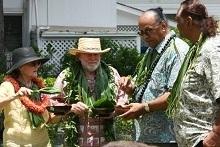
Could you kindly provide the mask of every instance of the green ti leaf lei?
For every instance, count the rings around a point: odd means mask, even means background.
[[[40,123],[45,123],[45,121],[42,115],[42,114],[35,113],[29,110],[27,110],[29,118],[30,118],[31,126],[33,129],[37,129],[37,127],[38,127],[42,124]],[[41,98],[40,93],[38,93],[32,92],[30,98],[33,100],[40,101]],[[37,85],[34,83],[31,85],[31,89],[34,91],[38,90],[39,89]],[[23,86],[26,86],[21,83],[20,84]]]
[[[65,89],[67,91],[66,96],[67,103],[71,104],[76,103],[80,101],[86,104],[90,109],[88,115],[91,116],[92,114],[91,108],[96,100],[94,98],[90,93],[88,86],[88,82],[85,76],[80,62],[78,62],[73,66],[69,66],[65,79],[67,82]],[[112,70],[106,63],[102,62],[101,61],[101,66],[97,69],[97,73],[95,83],[95,89],[98,100],[99,99],[103,97],[107,97],[109,100],[114,101],[116,97],[116,95],[114,91],[115,86],[114,75]],[[79,120],[77,115],[73,114],[69,114],[68,116],[68,120],[63,123],[64,136],[66,145],[71,147],[78,146],[78,132]],[[113,126],[113,119],[111,120],[106,120],[103,122],[105,134],[105,137],[107,141],[111,141],[115,140],[115,136],[112,128]]]

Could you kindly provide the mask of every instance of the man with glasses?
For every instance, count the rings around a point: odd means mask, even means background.
[[[162,13],[163,9],[161,8],[154,8],[148,10],[141,15],[138,23],[142,39],[146,42],[149,47],[145,54],[143,58],[138,65],[133,80],[128,77],[123,77],[119,80],[119,84],[122,90],[131,96],[134,100],[128,105],[123,105],[125,108],[129,107],[130,109],[122,115],[118,115],[122,118],[127,120],[131,119],[135,119],[135,140],[148,144],[149,146],[170,147],[170,146],[175,147],[177,146],[174,135],[172,129],[172,122],[166,117],[165,112],[167,105],[167,98],[170,94],[170,90],[171,90],[185,56],[189,48],[187,44],[182,40],[177,37],[174,31],[170,31],[167,20],[164,14]]]

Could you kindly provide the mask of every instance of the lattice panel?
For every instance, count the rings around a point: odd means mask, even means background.
[[[138,26],[117,26],[117,31],[120,32],[138,32]]]
[[[42,55],[48,55],[48,54],[46,50],[47,49],[47,45],[50,44],[54,49],[55,50],[52,58],[46,63],[49,64],[53,64],[54,66],[53,71],[51,71],[52,75],[61,73],[60,72],[61,64],[60,66],[61,59],[66,51],[70,48],[74,46],[76,44],[77,40],[77,38],[69,38],[65,39],[65,38],[60,39],[56,38],[42,38],[42,40],[40,50],[42,50]],[[128,37],[126,40],[126,37],[121,38],[117,37],[115,38],[106,38],[109,39],[113,42],[117,44],[120,44],[127,47],[134,48],[137,46],[137,42],[135,37]]]
[[[52,73],[58,74],[60,71],[60,67],[61,67],[60,65],[61,59],[66,51],[70,48],[74,46],[76,42],[76,40],[59,39],[56,39],[56,38],[52,40],[48,39],[42,39],[41,45],[43,46],[40,48],[42,51],[42,55],[48,55],[47,50],[46,52],[47,46],[49,43],[54,49],[53,57],[52,55],[51,59],[46,63],[49,64],[53,64],[54,66]]]
[[[138,32],[139,30],[138,26],[117,26],[117,31],[120,32]],[[141,47],[147,47],[146,43],[142,40],[141,41]]]
[[[120,32],[138,32],[139,30],[138,26],[117,26],[117,31]],[[141,40],[141,47],[147,48],[147,43],[146,45],[145,41]]]
[[[127,40],[123,39],[112,39],[110,40],[118,45],[119,45],[119,44],[130,48],[134,48],[138,45],[137,44],[136,40],[128,39]]]

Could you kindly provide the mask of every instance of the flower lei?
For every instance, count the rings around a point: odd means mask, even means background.
[[[22,103],[26,108],[32,112],[39,114],[39,113],[43,113],[46,109],[46,108],[49,104],[49,97],[47,95],[43,94],[41,98],[41,101],[34,100],[33,98],[30,98],[27,96],[26,95],[22,96],[19,98]],[[9,76],[8,76],[4,78],[4,81],[8,81],[8,82],[12,83],[13,87],[14,85],[15,93],[20,89],[20,86],[18,82],[13,78]],[[44,88],[45,86],[42,81],[41,79],[37,78],[33,78],[32,81],[34,83],[39,87],[37,88]]]

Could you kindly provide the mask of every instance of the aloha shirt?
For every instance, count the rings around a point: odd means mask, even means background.
[[[142,98],[142,103],[153,100],[157,98],[162,95],[170,89],[171,89],[177,77],[180,68],[186,54],[189,48],[187,44],[182,40],[177,37],[171,41],[169,46],[163,54],[159,60],[155,68],[152,73],[150,80]],[[172,121],[168,119],[164,111],[159,111],[155,112],[152,112],[142,115],[139,119],[135,120],[135,132],[134,137],[136,141],[147,143],[175,143],[175,139],[173,131],[173,126]],[[171,36],[175,35],[174,31],[171,31],[159,45],[155,48],[159,54],[165,45]],[[142,90],[144,83],[135,97],[137,98]],[[150,51],[153,48],[149,48]]]
[[[187,71],[185,76],[181,85],[180,102],[179,100],[180,105],[178,110],[177,108],[174,118],[174,129],[179,147],[193,147],[206,137],[208,133],[212,130],[212,126],[216,120],[216,116],[220,109],[219,105],[216,101],[220,96],[220,65],[219,67],[220,59],[220,34],[219,36],[208,38],[204,43],[198,55],[197,59]]]

